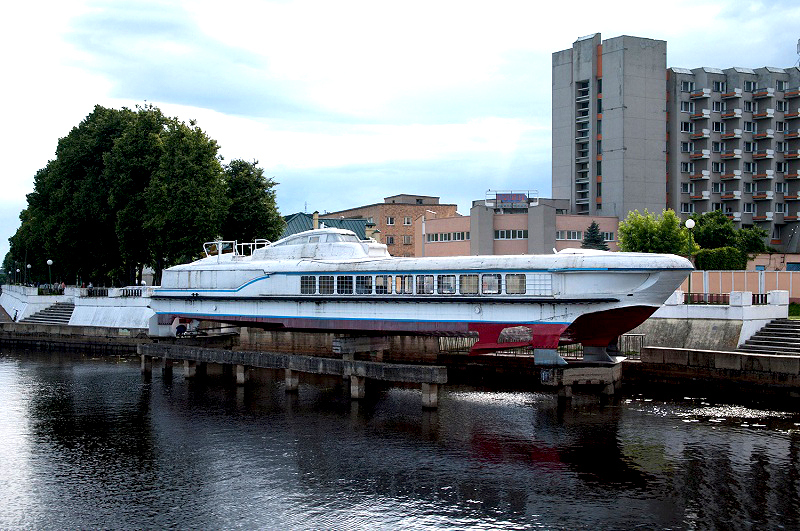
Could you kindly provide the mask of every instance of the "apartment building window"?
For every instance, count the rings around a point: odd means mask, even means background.
[[[681,203],[681,213],[694,213],[695,211],[694,207],[694,203]]]
[[[745,101],[743,105],[743,108],[744,112],[752,112],[753,110],[753,102],[751,101]]]
[[[772,231],[771,239],[781,239],[781,225],[774,225]],[[788,215],[788,209],[783,212],[784,215]]]
[[[694,133],[695,129],[694,127],[694,123],[690,122],[681,122],[680,129],[681,132],[688,133]]]
[[[714,141],[713,143],[712,141],[712,152],[716,153],[720,153],[722,151],[723,147],[723,143],[721,142]]]
[[[743,143],[743,151],[747,153],[752,153],[755,149],[755,144],[756,143],[747,141]]]
[[[721,193],[722,188],[721,185],[723,183],[715,182],[713,183],[712,184],[712,193]]]
[[[726,102],[717,101],[713,101],[715,102],[712,102],[712,108],[713,112],[718,112],[718,113],[727,111],[727,107]]]
[[[680,108],[681,112],[690,113],[694,113],[695,111],[695,102],[687,101],[683,101],[681,102],[680,103]]]
[[[495,230],[495,239],[501,240],[504,239],[528,239],[528,230],[514,229],[506,229],[504,230]]]
[[[367,220],[367,223],[370,224],[374,224],[374,219],[373,217],[369,217]]]
[[[752,193],[753,183],[751,182],[745,182],[743,185],[743,189],[744,193]]]
[[[602,120],[597,120],[596,127],[596,133],[598,134],[602,134]]]
[[[755,173],[756,168],[756,164],[757,163],[745,161],[747,162],[743,162],[742,167],[743,172],[748,173]]]
[[[601,197],[602,195],[602,183],[596,183],[596,195],[597,197]]]
[[[389,225],[394,225],[395,223],[395,218],[390,216],[386,218],[386,224]]]
[[[596,175],[598,176],[602,176],[602,163],[601,161],[597,161],[596,164]]]
[[[712,91],[715,92],[726,92],[727,88],[727,86],[726,82],[722,81],[713,81],[712,84]]]
[[[788,102],[785,100],[778,100],[776,103],[776,110],[780,112],[786,112],[788,109]]]
[[[694,173],[694,163],[692,162],[681,162],[681,172],[684,173]]]
[[[453,240],[454,241],[463,241],[468,240],[470,239],[469,234],[471,233],[467,232],[454,232],[453,234],[452,232]]]
[[[412,236],[408,235],[404,235],[403,238],[403,244],[406,245],[411,245],[412,241]]]
[[[394,236],[388,235],[386,237],[386,245],[394,245]]]
[[[596,106],[597,110],[596,111],[597,113],[601,113],[603,112],[602,103],[602,99],[597,99],[597,103]]]
[[[787,189],[786,184],[788,183],[779,182],[775,184],[775,192],[778,193],[785,193]]]
[[[681,142],[681,152],[686,153],[691,153],[694,149],[694,143],[692,142]]]
[[[602,233],[604,241],[608,242],[615,241],[615,233],[613,232],[604,232]]]
[[[777,132],[783,132],[788,131],[787,124],[787,123],[783,121],[779,121],[775,123],[775,127]]]
[[[712,162],[712,172],[719,173],[723,173],[726,171],[726,167],[725,162]]]
[[[406,225],[411,225],[412,223],[412,219],[410,216],[406,216],[405,215],[403,224]]]
[[[788,163],[786,162],[776,162],[775,172],[780,173],[786,173],[788,170]]]
[[[575,240],[579,241],[583,239],[583,235],[582,231],[568,230],[560,230],[556,232],[556,240],[571,240],[575,241]]]
[[[745,132],[756,133],[757,131],[757,127],[755,122],[747,121],[745,121],[743,126]]]
[[[718,133],[724,133],[725,131],[725,124],[722,122],[714,121],[716,122],[712,122],[712,131]]]
[[[712,203],[711,206],[711,211],[715,211],[722,210],[722,206],[721,203]]]
[[[789,151],[788,142],[782,141],[784,142],[776,142],[775,148],[776,152],[782,153],[786,153]]]
[[[785,215],[788,214],[788,203],[775,203],[774,210],[776,212],[781,213]]]
[[[691,182],[693,183],[681,183],[681,191],[682,193],[686,193],[693,194],[695,191],[695,183]]]
[[[784,80],[776,80],[776,91],[785,91],[786,87],[786,81]]]
[[[743,84],[743,91],[746,92],[754,92],[754,91],[756,87],[756,82],[752,80],[745,80]]]
[[[693,81],[681,81],[680,86],[680,90],[683,92],[691,92],[695,90],[695,82]]]
[[[746,213],[750,213],[754,214],[756,213],[755,204],[753,203],[744,203],[743,207],[743,211]]]

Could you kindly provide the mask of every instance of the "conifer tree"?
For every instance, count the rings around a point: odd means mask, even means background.
[[[609,249],[604,239],[599,226],[594,219],[585,232],[581,248],[603,250],[607,251]]]

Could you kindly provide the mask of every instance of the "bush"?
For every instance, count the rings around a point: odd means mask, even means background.
[[[734,247],[723,247],[714,249],[701,249],[695,256],[695,266],[701,270],[742,270],[746,269],[747,263],[747,254]]]
[[[789,304],[789,316],[792,317],[800,317],[800,304],[794,302]]]

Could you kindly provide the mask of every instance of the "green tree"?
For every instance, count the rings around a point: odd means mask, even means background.
[[[750,255],[767,252],[768,250],[765,241],[768,235],[767,231],[759,227],[752,227],[748,228],[739,229],[736,233],[733,245],[745,254]]]
[[[581,248],[603,250],[607,251],[608,247],[603,237],[603,235],[597,222],[593,220],[584,233],[584,237]]]
[[[732,221],[720,210],[705,213],[699,216],[692,216],[696,223],[693,232],[693,238],[701,248],[708,249],[714,249],[724,247],[734,246],[736,238],[736,230]]]
[[[280,238],[283,232],[285,223],[277,208],[274,179],[264,177],[263,169],[257,167],[258,161],[248,162],[237,158],[224,166],[225,187],[229,205],[222,227],[221,234],[225,239],[243,242],[251,242],[258,238],[264,238],[274,241]]]
[[[621,221],[619,227],[619,245],[621,250],[627,252],[635,252],[688,254],[689,250],[688,246],[689,242],[687,230],[681,226],[681,221],[672,209],[662,211],[660,217],[646,211],[643,215],[637,210],[630,212],[625,220]]]
[[[155,272],[155,281],[160,282],[162,268],[178,263],[188,261],[198,256],[203,242],[217,238],[228,207],[222,175],[222,168],[217,155],[219,147],[216,141],[208,137],[193,121],[188,125],[175,119],[170,119],[163,137],[164,154],[157,170],[153,175],[145,193],[147,207],[144,227],[148,234],[149,252]]]

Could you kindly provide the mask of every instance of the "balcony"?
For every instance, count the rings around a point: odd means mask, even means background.
[[[576,198],[575,203],[576,205],[585,204],[589,205],[589,198]]]
[[[723,120],[741,118],[742,116],[742,109],[732,109],[721,113],[721,117]]]
[[[740,200],[742,192],[737,190],[738,191],[734,191],[726,192],[721,194],[720,198],[725,201],[736,200]]]
[[[784,131],[784,138],[789,139],[793,139],[800,138],[800,129],[793,129],[789,130]]]
[[[703,88],[690,93],[690,99],[694,100],[699,99],[706,98],[710,97],[711,92],[711,88]]]
[[[800,178],[800,174],[796,171],[788,173],[784,173],[784,180],[795,180],[799,178]]]
[[[709,138],[710,136],[710,129],[704,128],[698,132],[691,134],[690,137],[692,139],[698,139]]]
[[[741,158],[742,154],[742,149],[732,149],[730,150],[726,150],[721,153],[721,159],[737,159]]]
[[[787,111],[783,114],[785,119],[790,119],[797,118],[800,114],[800,109],[793,111]]]
[[[710,191],[701,191],[700,194],[691,195],[690,198],[693,201],[707,200],[710,199]]]
[[[741,179],[742,174],[741,170],[732,170],[732,171],[721,175],[720,178],[722,180],[736,180]]]
[[[794,150],[789,150],[784,153],[784,158],[787,159],[797,159],[800,155],[800,150],[796,149],[792,149]]]
[[[701,170],[701,172],[695,174],[689,175],[689,179],[692,180],[708,180],[710,177],[710,171],[708,170]]]
[[[694,113],[690,114],[690,119],[693,120],[699,120],[706,119],[710,118],[711,111],[708,109],[700,109],[700,110]]]
[[[768,200],[772,200],[775,192],[771,191],[753,191],[753,200],[759,201]]]
[[[699,149],[701,150],[696,150],[690,154],[690,159],[695,160],[702,159],[706,159],[710,158],[711,153],[709,149]]]
[[[791,89],[784,92],[784,96],[786,99],[790,99],[800,97],[800,88],[793,88],[795,89]]]
[[[760,88],[756,89],[753,93],[753,99],[760,99],[774,97],[775,88],[769,87],[767,88]]]
[[[726,212],[726,216],[733,221],[741,221],[741,212]]]
[[[766,129],[765,131],[758,133],[754,133],[753,136],[754,139],[770,139],[774,138],[774,133],[775,133],[774,129]]]
[[[775,150],[769,149],[756,150],[758,151],[753,152],[753,159],[770,159],[774,158]]]
[[[753,180],[764,180],[773,179],[774,177],[774,170],[766,170],[762,173],[759,173],[753,174]]]
[[[721,134],[721,138],[724,139],[735,139],[742,138],[742,129],[733,129],[733,131],[732,132],[728,132]]]
[[[760,222],[773,221],[773,217],[775,213],[767,211],[764,215],[756,215],[754,214],[752,219],[756,222]]]
[[[753,119],[756,120],[774,118],[774,114],[775,110],[771,108],[768,108],[762,111],[753,113]]]
[[[738,98],[742,96],[742,89],[740,88],[734,88],[733,90],[725,93],[721,94],[722,99],[727,99]]]
[[[786,193],[783,196],[783,200],[786,201],[796,201],[800,200],[800,195],[797,193],[792,194]]]

